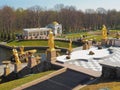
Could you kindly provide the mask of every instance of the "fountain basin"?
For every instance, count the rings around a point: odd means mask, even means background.
[[[98,49],[97,47],[93,47],[88,50],[81,50],[73,51],[70,55],[70,59],[66,59],[66,57],[67,55],[58,56],[57,58],[57,62],[58,61],[63,63],[71,60],[77,60],[80,59],[78,60],[83,59],[88,60],[92,58],[99,59],[103,59],[101,58],[106,57],[110,55],[111,54],[109,50],[107,49],[109,48]],[[90,50],[91,51],[95,53],[96,54],[90,55],[89,54]]]

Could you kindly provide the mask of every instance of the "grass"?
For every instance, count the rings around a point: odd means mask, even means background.
[[[30,40],[26,41],[13,41],[8,43],[8,45],[12,46],[16,45],[14,46],[22,46],[20,45],[29,46],[47,46],[47,41],[43,41],[33,40]]]
[[[101,41],[102,37],[102,33],[101,35],[102,31],[101,30],[98,30],[94,31],[86,32],[76,33],[68,34],[64,35],[64,38],[68,38],[68,39],[72,38],[70,39],[79,38],[84,35],[88,37],[85,38],[89,40],[91,39],[95,39],[97,41]],[[42,40],[30,40],[28,41],[13,41],[8,43],[8,45],[12,46],[16,45],[14,46],[22,46],[20,45],[27,46],[48,46],[48,41]],[[67,42],[59,41],[55,41],[55,45],[60,47],[67,48],[68,48],[68,44],[70,43]],[[111,37],[115,37],[116,32],[120,30],[110,30],[110,35],[109,33],[108,38]],[[73,44],[73,48],[76,47],[78,46]]]
[[[79,38],[84,35],[88,37],[86,37],[87,40],[94,39],[98,41],[101,41],[102,37],[102,31],[100,30],[95,30],[97,31],[84,32],[79,33],[67,34],[64,36],[67,38]],[[120,31],[120,30],[109,30],[110,35],[109,33],[108,37],[113,37],[114,38],[116,34],[116,32]]]
[[[101,79],[97,81],[92,84],[88,85],[85,87],[79,90],[120,90],[120,81],[108,81]]]
[[[0,85],[0,90],[12,90],[12,89],[24,84],[34,80],[38,78],[42,77],[51,73],[55,71],[52,70],[50,71],[43,72],[36,74],[34,74],[30,76],[19,79],[8,82],[1,84]]]
[[[48,46],[48,41],[42,40],[30,40],[28,41],[13,41],[8,43],[9,46],[15,46],[13,45],[18,46],[22,46],[20,45],[27,46]],[[68,48],[68,44],[70,44],[68,42],[56,41],[55,40],[55,45],[61,47]],[[73,44],[73,48],[76,47],[78,46]]]
[[[77,33],[67,34],[66,33],[65,38],[71,39],[75,38],[79,38],[83,35],[85,35],[89,36],[90,34],[87,32],[79,32],[81,33]]]

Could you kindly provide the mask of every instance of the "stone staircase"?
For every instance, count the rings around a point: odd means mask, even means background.
[[[48,79],[42,82],[40,82],[36,84],[23,89],[21,90],[71,90],[75,88],[75,87],[79,85],[80,86],[81,84],[81,86],[92,80],[94,80],[94,78],[88,75],[78,72],[68,69],[66,71],[62,73]]]

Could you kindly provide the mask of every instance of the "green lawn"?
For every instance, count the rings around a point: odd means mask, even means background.
[[[43,72],[37,74],[33,74],[29,76],[19,79],[8,82],[1,84],[0,85],[0,90],[12,90],[12,89],[24,84],[34,80],[38,78],[42,77],[51,73],[55,71],[53,70],[49,71]]]
[[[84,32],[76,33],[68,34],[64,35],[66,39],[67,38],[79,38],[84,35],[88,37],[86,37],[87,40],[94,39],[98,41],[101,41],[102,37],[102,31],[101,30],[98,30],[94,31]],[[109,33],[108,38],[111,37],[115,37],[116,36],[116,32],[120,31],[120,30],[110,30]]]
[[[13,45],[18,46],[22,46],[20,45],[27,46],[48,46],[48,41],[42,40],[29,40],[27,41],[13,41],[8,43],[9,46],[15,46]],[[68,46],[69,42],[55,41],[55,45],[61,47],[68,48]],[[78,46],[73,44],[73,48],[76,47]]]
[[[97,31],[84,32],[78,33],[66,34],[62,36],[65,36],[60,38],[69,38],[74,39],[75,38],[79,38],[84,35],[88,37],[85,38],[89,40],[91,39],[95,39],[97,41],[101,41],[102,37],[102,31],[100,30],[95,30]],[[48,41],[42,40],[29,40],[27,41],[13,41],[8,43],[8,45],[12,46],[16,45],[14,46],[22,46],[20,45],[27,46],[48,46]],[[68,44],[70,44],[68,42],[56,41],[55,40],[55,45],[61,47],[68,48]],[[119,31],[120,31],[120,30],[110,30],[110,35],[109,33],[108,38],[111,37],[115,37],[116,32]],[[78,46],[73,44],[73,48],[76,47]]]
[[[86,35],[88,36],[91,35],[87,32],[81,32],[79,33],[75,33],[67,34],[66,33],[65,38],[71,39],[75,38],[79,38],[83,35]]]
[[[79,90],[120,90],[120,82],[113,81],[115,82],[102,82],[94,84],[89,85]]]

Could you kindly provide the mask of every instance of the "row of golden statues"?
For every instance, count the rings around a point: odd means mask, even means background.
[[[50,29],[48,43],[49,49],[47,50],[51,51],[54,51],[55,49],[54,36],[52,31]],[[15,60],[16,63],[21,63],[20,59],[19,61],[19,56],[17,51],[14,46],[12,52],[13,50],[13,53]],[[103,39],[107,39],[107,30],[105,25],[103,25],[102,32],[102,37]],[[24,46],[21,46],[20,49],[20,54],[23,55],[21,54],[26,54],[28,52],[34,53],[37,51],[35,50],[30,50],[25,52],[24,50]],[[72,52],[72,41],[70,38],[70,41],[68,49],[69,52]]]
[[[24,46],[22,46],[20,47],[20,51],[18,54],[18,52],[15,46],[14,46],[12,50],[15,61],[16,64],[20,64],[21,62],[19,56],[19,54],[22,55],[26,55],[29,56],[27,55],[31,53],[32,54],[36,52],[38,50],[33,49],[35,50],[32,50],[24,51]],[[54,40],[54,36],[52,31],[50,30],[49,34],[49,38],[48,43],[49,49],[47,50],[54,51],[55,50],[54,45],[55,47]],[[26,58],[27,60],[27,57]]]
[[[14,45],[12,52],[13,52],[13,55],[16,63],[21,63],[20,59],[19,58],[19,54],[21,55],[25,54],[25,55],[29,53],[27,52],[34,53],[37,51],[35,49],[33,50],[24,51],[24,46],[22,46],[20,47],[20,51],[18,55],[18,53],[16,48],[15,47]],[[49,34],[48,45],[49,46],[48,50],[50,51],[54,51],[55,49],[54,36],[52,31],[50,30]],[[68,51],[71,52],[72,52],[72,40],[70,38],[70,41]],[[26,57],[26,59],[27,59],[27,58]]]
[[[26,61],[28,61],[28,56],[32,55],[36,52],[38,51],[36,49],[24,51],[24,46],[21,46],[20,48],[20,52],[18,54],[18,52],[15,46],[14,46],[12,50],[15,61],[16,64],[20,64],[21,62],[19,56],[20,54],[22,56],[23,54],[26,58]]]

